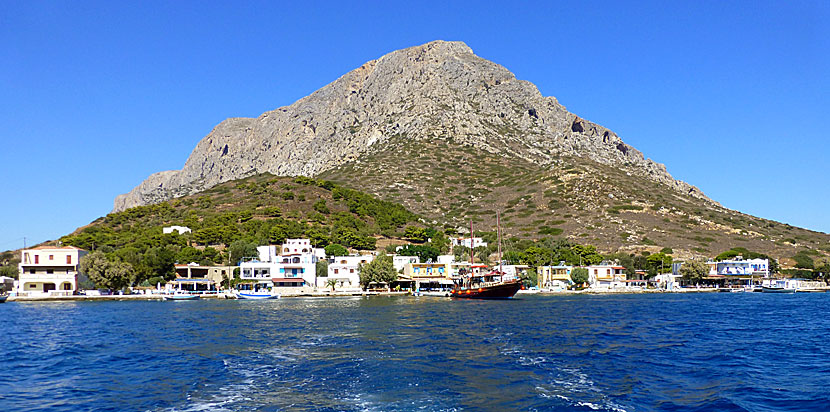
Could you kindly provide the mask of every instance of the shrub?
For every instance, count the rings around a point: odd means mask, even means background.
[[[576,284],[581,284],[586,283],[589,279],[589,274],[588,269],[584,268],[573,268],[570,276],[572,281]]]
[[[323,199],[319,199],[318,201],[313,204],[313,209],[318,212],[324,214],[329,214],[330,210],[327,206],[326,201]]]
[[[557,236],[562,234],[564,230],[560,228],[556,228],[547,226],[542,226],[538,231],[539,234],[546,235]]]
[[[339,244],[334,243],[329,245],[325,247],[325,252],[327,256],[344,256],[348,255],[348,250],[343,246]]]

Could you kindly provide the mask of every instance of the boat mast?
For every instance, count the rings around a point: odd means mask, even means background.
[[[473,266],[474,262],[473,247],[473,223],[471,219],[470,222],[470,236],[471,234],[470,243],[470,255],[471,261],[470,259],[471,267],[471,276],[472,274]]]
[[[497,210],[497,229],[498,245],[499,267],[499,272],[501,276],[503,274],[502,265],[502,260],[501,241],[500,220],[500,214]]]

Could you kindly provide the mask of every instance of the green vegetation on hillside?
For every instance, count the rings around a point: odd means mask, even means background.
[[[319,179],[276,177],[266,174],[222,184],[199,194],[152,205],[136,207],[100,218],[88,226],[60,239],[62,243],[101,253],[105,259],[97,259],[96,264],[102,276],[97,278],[108,287],[147,284],[174,277],[174,263],[235,264],[242,258],[255,255],[257,245],[282,243],[288,238],[309,238],[315,247],[338,245],[356,249],[375,250],[377,236],[402,236],[405,225],[417,221],[417,216],[397,204],[380,200],[370,195]],[[109,268],[129,278],[126,285],[104,280]],[[162,227],[171,225],[187,226],[193,232],[162,234]]]

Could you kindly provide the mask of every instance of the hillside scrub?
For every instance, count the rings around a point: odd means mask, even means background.
[[[174,277],[174,265],[194,262],[205,265],[220,264],[236,264],[243,258],[256,256],[256,245],[279,244],[290,238],[309,238],[314,247],[324,247],[334,244],[360,250],[375,250],[377,235],[397,235],[406,224],[417,221],[417,216],[400,205],[380,200],[362,192],[341,187],[325,180],[306,178],[278,178],[265,174],[221,185],[199,194],[152,205],[136,207],[102,217],[83,229],[59,239],[63,244],[103,253],[109,262],[130,264],[135,274],[132,283],[140,283],[154,276],[169,280]],[[162,228],[168,225],[177,225],[189,227],[193,232],[162,234]],[[285,199],[286,186],[295,194],[294,199]],[[298,200],[302,197],[318,199],[314,203]]]

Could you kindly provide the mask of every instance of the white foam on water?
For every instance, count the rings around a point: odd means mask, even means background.
[[[578,368],[562,366],[560,361],[555,358],[536,353],[510,341],[509,335],[503,335],[494,339],[504,343],[499,350],[500,354],[511,358],[524,367],[532,367],[538,370],[541,374],[549,377],[549,383],[534,387],[538,395],[546,399],[558,398],[574,406],[588,407],[595,410],[607,410],[617,412],[626,412],[623,407],[610,400],[600,387],[584,372]]]

